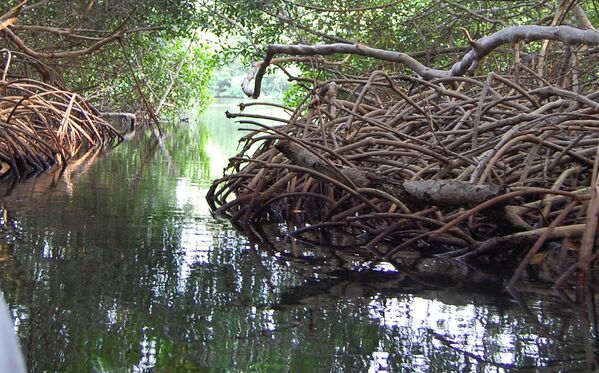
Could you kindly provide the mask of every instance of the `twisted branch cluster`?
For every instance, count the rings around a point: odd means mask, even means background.
[[[122,138],[118,131],[105,121],[97,110],[78,94],[60,89],[32,79],[7,80],[12,53],[3,49],[5,58],[3,70],[0,81],[0,160],[3,164],[0,176],[12,175],[18,179],[47,170],[54,164],[64,162],[81,150],[113,144]]]
[[[244,139],[243,149],[231,162],[229,172],[213,184],[208,197],[214,211],[245,227],[254,222],[283,221],[298,223],[288,234],[302,240],[327,245],[332,250],[346,250],[350,247],[334,247],[322,233],[331,230],[341,231],[353,237],[351,252],[371,255],[397,262],[408,252],[448,255],[463,260],[477,260],[485,256],[505,261],[509,254],[524,255],[511,282],[517,280],[545,243],[556,240],[564,242],[564,250],[572,249],[565,242],[578,242],[581,246],[574,264],[563,269],[557,282],[561,287],[572,273],[578,273],[581,282],[595,256],[592,252],[599,202],[596,191],[599,141],[599,93],[582,94],[551,85],[519,84],[504,76],[492,73],[480,78],[450,77],[428,80],[402,75],[393,76],[377,71],[363,77],[333,79],[318,85],[312,92],[311,99],[293,111],[290,118],[267,118],[239,113],[240,122],[257,126]],[[275,126],[262,124],[260,119],[273,119],[283,123]]]

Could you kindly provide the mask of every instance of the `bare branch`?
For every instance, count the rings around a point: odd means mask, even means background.
[[[482,59],[503,44],[512,44],[524,41],[528,42],[542,40],[557,40],[569,45],[581,44],[586,45],[599,45],[599,32],[592,29],[583,30],[568,26],[544,26],[528,25],[526,26],[511,26],[498,31],[490,35],[477,40],[474,47],[448,70],[435,69],[424,65],[408,54],[374,48],[359,44],[348,44],[338,43],[312,46],[308,45],[282,45],[276,44],[267,46],[264,60],[260,63],[255,63],[246,80],[243,87],[244,93],[251,97],[256,98],[260,96],[261,82],[264,74],[274,55],[280,54],[310,56],[319,55],[346,54],[359,55],[402,64],[408,67],[424,79],[445,78],[473,73]],[[254,87],[250,86],[251,80],[255,77]]]
[[[85,29],[78,29],[58,27],[34,25],[25,25],[18,24],[10,26],[14,30],[21,30],[42,33],[49,33],[71,38],[92,41],[101,41],[104,37],[91,36],[78,34],[81,32],[100,34],[110,34],[114,31]],[[134,28],[124,31],[124,34],[136,33],[141,32],[161,30],[163,28],[155,25],[150,27]]]
[[[390,3],[378,5],[368,6],[349,8],[340,9],[330,8],[321,7],[307,4],[300,3],[288,0],[282,0],[289,4],[297,7],[301,7],[307,9],[315,10],[320,12],[335,13],[361,12],[365,11],[385,9],[399,4],[405,1],[403,0],[399,0],[390,2]]]
[[[575,4],[572,10],[575,17],[578,23],[582,28],[589,29],[595,29],[588,17],[586,13],[580,5],[581,4]]]
[[[9,19],[18,17],[26,1],[24,1],[12,8],[7,12],[4,14],[0,16],[0,22],[3,22]]]
[[[89,47],[80,50],[61,52],[44,53],[36,51],[28,47],[22,39],[21,39],[8,28],[1,31],[24,53],[32,57],[41,59],[48,58],[73,58],[88,54],[115,40],[120,38],[124,33],[123,29],[118,31],[109,36],[98,41]]]

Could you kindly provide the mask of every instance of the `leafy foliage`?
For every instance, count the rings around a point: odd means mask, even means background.
[[[158,105],[171,81],[176,78],[173,88],[166,97],[169,107],[206,106],[210,100],[208,85],[215,62],[214,53],[207,45],[181,37],[169,38],[153,38],[149,35],[137,35],[136,40],[128,41],[127,45],[138,48],[137,57],[123,56],[122,51],[109,48],[96,54],[82,64],[77,75],[72,75],[77,81],[69,81],[74,85],[85,87],[92,87],[98,96],[98,105],[104,108],[119,108],[126,111],[135,109],[139,102],[136,92],[135,81],[131,73],[127,73],[126,59],[129,58],[135,73],[142,84],[141,88],[147,100],[154,107]],[[107,55],[120,52],[120,58],[109,64],[101,64]],[[180,64],[182,68],[177,72]]]
[[[272,43],[295,43],[312,44],[336,42],[355,42],[384,49],[407,52],[424,51],[434,51],[440,48],[467,45],[468,41],[462,27],[468,30],[474,39],[497,30],[504,25],[529,24],[550,15],[557,4],[551,1],[521,2],[471,1],[464,5],[448,1],[415,0],[411,1],[376,0],[365,1],[351,0],[340,0],[333,3],[319,0],[269,0],[244,2],[225,0],[221,1],[208,1],[200,9],[201,23],[218,35],[237,35],[244,41],[227,46],[227,52],[257,57],[256,52],[261,56],[261,51],[254,47]]]
[[[92,48],[91,52],[62,58],[44,58],[42,72],[25,67],[17,75],[42,74],[35,77],[82,93],[93,98],[102,110],[121,110],[133,111],[144,108],[135,79],[139,79],[144,98],[153,106],[158,105],[165,94],[168,104],[181,107],[200,102],[204,106],[209,100],[207,86],[214,63],[214,55],[205,43],[189,36],[198,28],[195,1],[154,0],[141,2],[126,0],[81,3],[56,0],[38,3],[23,9],[12,31],[31,49],[40,53],[61,52],[73,52]],[[94,43],[115,33],[122,32],[122,45],[117,39],[99,48],[93,48]],[[0,14],[4,14],[15,2],[0,5]]]

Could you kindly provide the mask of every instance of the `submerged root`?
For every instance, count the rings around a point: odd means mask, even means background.
[[[353,235],[359,244],[355,251],[392,260],[396,254],[411,250],[432,254],[458,252],[461,260],[513,260],[514,256],[523,261],[510,283],[517,283],[524,269],[547,242],[567,240],[583,244],[577,271],[586,273],[595,256],[586,254],[594,239],[598,201],[596,192],[599,140],[599,104],[596,93],[583,94],[550,86],[523,86],[497,74],[476,78],[457,77],[427,81],[407,76],[388,76],[380,71],[364,77],[332,80],[315,87],[307,101],[280,126],[259,125],[246,136],[242,152],[231,160],[229,172],[213,184],[207,197],[214,211],[240,224],[281,220],[297,221],[299,216],[306,224],[290,234],[300,239],[317,230],[336,230]],[[334,83],[335,95],[327,94]],[[249,115],[246,123],[257,123]],[[586,282],[579,275],[579,286]],[[522,249],[534,244],[530,252]]]

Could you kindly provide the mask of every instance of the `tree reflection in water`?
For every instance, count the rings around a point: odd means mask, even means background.
[[[535,291],[516,299],[497,292],[480,293],[423,284],[383,264],[366,271],[363,264],[340,267],[333,261],[311,257],[308,249],[298,249],[307,255],[293,260],[250,244],[225,222],[211,218],[203,198],[210,178],[221,173],[210,169],[210,163],[224,165],[209,158],[211,154],[233,154],[236,139],[229,122],[205,120],[190,127],[178,127],[161,145],[147,134],[108,153],[90,156],[62,176],[49,175],[26,182],[3,199],[2,243],[0,257],[0,285],[10,307],[29,368],[33,371],[197,371],[206,368],[229,370],[349,371],[406,370],[435,372],[545,367],[560,371],[592,369],[596,353],[593,307],[581,308],[565,305],[549,292]]]

